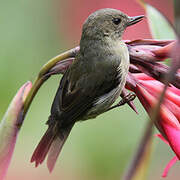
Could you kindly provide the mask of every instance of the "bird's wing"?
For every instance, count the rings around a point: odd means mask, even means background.
[[[92,87],[88,89],[84,89],[86,88],[86,84],[82,87],[77,88],[77,87],[71,90],[69,89],[72,89],[68,87],[72,84],[71,79],[67,79],[69,78],[69,71],[67,71],[64,75],[60,83],[60,85],[53,103],[51,111],[51,115],[57,114],[56,115],[58,120],[61,121],[62,125],[67,126],[73,123],[78,119],[82,117],[91,107],[93,107],[94,103],[100,96],[104,95],[109,92],[119,84],[119,77],[115,78],[112,82],[112,80],[105,79],[104,81],[98,81],[97,83],[95,79],[96,84],[91,86]],[[89,73],[91,74],[88,74],[89,79],[92,79],[93,75],[93,73]],[[72,83],[76,84],[76,81]]]

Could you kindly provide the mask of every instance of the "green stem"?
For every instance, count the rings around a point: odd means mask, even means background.
[[[143,136],[138,147],[137,151],[134,156],[132,161],[123,179],[124,180],[129,180],[146,179],[146,173],[148,166],[150,158],[152,142],[153,123],[150,119],[147,123]]]
[[[26,99],[25,100],[24,105],[24,109],[23,116],[24,118],[30,106],[32,101],[39,89],[42,85],[49,77],[46,76],[46,72],[47,74],[51,68],[55,66],[57,62],[59,62],[68,58],[74,57],[79,50],[79,47],[76,47],[61,54],[53,58],[44,65],[41,69],[38,76],[35,81]]]
[[[45,75],[53,66],[54,68],[54,65],[58,62],[71,57],[74,57],[79,50],[79,47],[77,47],[72,49],[71,49],[53,58],[45,64],[42,68],[39,73],[39,77],[41,77]]]
[[[31,103],[37,92],[41,86],[45,81],[43,78],[39,78],[39,76],[35,81],[28,95],[25,100],[24,105],[24,109],[23,116],[24,118],[26,114],[31,104]]]

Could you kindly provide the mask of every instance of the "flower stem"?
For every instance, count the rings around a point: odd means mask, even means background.
[[[76,47],[61,54],[53,58],[44,65],[41,69],[38,75],[38,76],[35,81],[26,99],[25,100],[24,105],[24,109],[23,116],[24,118],[30,106],[32,101],[39,89],[42,85],[50,76],[46,76],[46,72],[47,74],[51,68],[55,66],[57,62],[61,61],[68,58],[74,57],[79,50],[79,47]]]
[[[53,58],[44,65],[41,69],[39,73],[39,77],[41,77],[45,75],[53,66],[54,68],[54,65],[58,62],[68,58],[74,57],[79,50],[79,47],[75,47],[75,48],[69,50],[61,54],[56,56],[56,57]]]
[[[38,76],[34,83],[28,95],[25,100],[24,105],[23,118],[24,118],[28,110],[31,103],[37,92],[41,86],[45,81],[43,78],[40,78]]]
[[[141,179],[142,180],[147,178],[145,178],[147,167],[148,166],[151,152],[152,141],[153,123],[153,122],[149,120],[147,123],[145,131],[143,136],[141,140],[137,150],[131,163],[123,179],[124,180],[137,180]]]
[[[180,8],[179,10],[180,5],[180,1],[178,0],[174,0],[174,10],[175,24],[176,32],[180,37]]]

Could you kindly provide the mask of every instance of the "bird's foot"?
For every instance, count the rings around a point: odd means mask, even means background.
[[[120,102],[117,104],[109,108],[108,108],[106,112],[113,109],[121,106],[125,104],[131,102],[129,101],[133,101],[136,97],[136,95],[131,93],[128,94],[122,98]]]
[[[128,94],[121,99],[121,101],[116,105],[120,106],[125,105],[123,104],[129,103],[129,102],[134,100],[136,97],[136,95],[131,93]]]

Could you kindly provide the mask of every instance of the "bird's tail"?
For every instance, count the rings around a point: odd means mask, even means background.
[[[60,153],[65,142],[74,124],[70,126],[59,130],[61,132],[55,131],[55,127],[51,126],[49,126],[49,127],[44,135],[40,141],[33,154],[31,160],[31,162],[35,162],[35,167],[37,167],[40,163],[41,165],[48,154],[47,165],[47,166],[50,172],[52,172],[53,169],[59,154]]]

